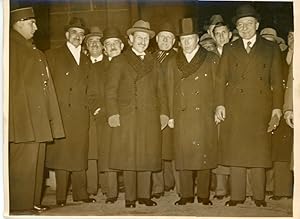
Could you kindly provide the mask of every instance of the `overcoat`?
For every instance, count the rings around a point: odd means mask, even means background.
[[[173,133],[173,129],[172,129],[167,126],[162,132],[162,159],[165,160],[174,160],[175,158]],[[172,50],[166,52],[166,51],[163,52],[159,50],[157,51],[153,54],[157,59],[160,62],[165,82],[164,82],[166,85],[166,79],[167,81],[166,74],[168,62],[178,53],[173,49],[170,49]]]
[[[9,141],[14,143],[35,142],[48,142],[53,141],[54,138],[60,138],[64,137],[64,132],[56,94],[53,83],[44,54],[35,47],[32,42],[27,40],[17,32],[13,30],[10,33],[10,37],[9,84]]]
[[[175,162],[177,170],[196,170],[211,169],[217,167],[217,129],[214,120],[214,112],[215,108],[214,97],[214,75],[217,69],[219,59],[216,54],[206,51],[204,48],[200,47],[190,63],[188,63],[181,49],[177,56],[168,62],[167,75],[168,79],[167,84],[169,99],[171,108],[170,111],[171,118],[174,118],[175,125],[174,130]]]
[[[106,82],[105,95],[106,107],[108,116],[120,114],[120,127],[113,128],[112,141],[110,155],[110,168],[122,170],[145,171],[157,171],[161,170],[161,145],[160,114],[168,115],[168,111],[166,103],[166,98],[164,90],[162,75],[159,63],[153,58],[151,54],[146,53],[144,60],[135,55],[131,48],[112,60]]]
[[[245,50],[242,39],[226,44],[224,48],[217,74],[217,83],[216,87],[217,93],[217,105],[225,105],[226,115],[225,121],[221,123],[220,138],[220,143],[221,157],[220,164],[229,166],[252,167],[271,167],[271,134],[267,133],[268,123],[271,118],[272,109],[281,109],[283,100],[282,77],[282,63],[280,50],[277,44],[257,36],[256,41],[249,54]]]
[[[105,84],[106,76],[110,63],[107,57],[105,56],[102,61],[93,64],[91,68],[91,73],[89,77],[89,85],[88,90],[89,102],[92,113],[99,108],[100,110],[97,115],[92,115],[92,119],[94,120],[96,127],[97,148],[98,170],[101,171],[112,171],[109,168],[109,158],[110,154],[111,140],[112,128],[108,125],[106,113],[105,100]]]
[[[88,100],[87,96],[88,78],[88,74],[90,70],[90,62],[87,56],[82,53],[80,56],[80,63],[78,66],[66,44],[58,48],[52,49],[46,52],[46,55],[53,78],[56,89],[66,136],[66,138],[55,141],[54,144],[48,146],[46,157],[46,165],[48,168],[59,169],[70,171],[77,171],[87,169],[88,144],[89,114]]]

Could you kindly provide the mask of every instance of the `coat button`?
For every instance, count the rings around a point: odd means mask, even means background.
[[[242,89],[240,89],[240,92],[243,93],[245,91]]]
[[[198,80],[200,78],[197,76],[196,75],[195,80]]]
[[[68,76],[69,74],[69,72],[64,73]]]
[[[68,89],[71,91],[72,91],[72,88]]]
[[[205,154],[202,156],[205,158],[208,156]]]
[[[196,91],[195,94],[197,95],[201,92],[198,91]]]
[[[207,77],[207,74],[205,72],[204,76]]]
[[[195,110],[198,111],[201,109],[198,107],[196,107]]]
[[[196,145],[196,141],[193,141],[192,144],[195,145]]]

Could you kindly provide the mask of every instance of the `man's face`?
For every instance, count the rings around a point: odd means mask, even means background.
[[[132,34],[134,35],[130,35],[129,38],[132,44],[132,47],[137,51],[141,53],[145,51],[147,48],[149,44],[150,37],[148,33],[137,31]]]
[[[220,27],[215,27],[214,31],[214,35],[213,35],[215,39],[217,46],[217,47],[221,47],[221,49],[224,45],[224,44],[228,43],[231,37],[231,33],[228,28],[227,26],[218,26]]]
[[[118,38],[109,38],[104,41],[104,49],[107,55],[107,56],[112,58],[117,56],[121,54],[122,48],[123,50],[124,45],[120,39]]]
[[[88,38],[86,42],[87,48],[89,50],[90,56],[95,57],[97,57],[101,55],[102,53],[102,49],[103,49],[102,45],[100,41],[100,36],[92,36]]]
[[[160,31],[156,37],[156,41],[160,50],[165,51],[166,51],[170,50],[173,46],[175,42],[175,37],[173,33],[166,31]]]
[[[201,46],[203,47],[208,51],[214,51],[216,49],[216,45],[214,41],[211,39],[207,40],[206,40],[202,42],[200,42]]]
[[[250,39],[255,35],[257,30],[259,26],[259,24],[255,17],[243,17],[239,19],[238,19],[236,23],[236,27],[241,38],[246,39]]]
[[[291,30],[288,34],[288,45],[292,50],[294,46],[294,32],[291,32]]]
[[[181,46],[183,50],[184,53],[188,53],[188,54],[192,52],[197,48],[199,40],[199,38],[197,34],[190,34],[192,35],[180,36],[180,40]]]
[[[65,35],[66,35],[66,39],[75,47],[77,47],[81,45],[85,36],[85,34],[84,36],[85,32],[84,29],[79,28],[75,27],[70,27],[72,28],[69,28]]]
[[[22,36],[26,39],[28,40],[32,38],[33,37],[36,30],[38,29],[36,24],[36,20],[34,19],[27,19],[29,20],[19,21],[18,20],[19,31]]]

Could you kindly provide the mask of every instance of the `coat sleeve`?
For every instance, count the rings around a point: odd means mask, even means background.
[[[123,70],[123,64],[122,66],[123,61],[120,56],[115,58],[111,61],[111,62],[110,66],[106,75],[105,94],[105,102],[107,118],[113,115],[120,114],[119,112],[118,101],[118,94],[120,81]]]
[[[284,112],[287,111],[293,111],[293,64],[291,63],[289,67],[289,71],[287,84],[285,92],[284,100],[284,104],[283,108]]]
[[[172,119],[174,118],[173,106],[174,90],[174,76],[173,67],[174,61],[172,60],[170,60],[167,65],[165,75],[165,79],[166,89],[169,112],[169,116],[171,120]]]
[[[273,49],[273,54],[270,72],[271,80],[271,84],[273,91],[273,109],[282,109],[283,103],[283,88],[282,84],[283,80],[283,74],[282,61],[280,49],[278,45],[276,44],[274,44]]]

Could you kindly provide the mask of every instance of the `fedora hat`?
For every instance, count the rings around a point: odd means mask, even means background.
[[[257,12],[254,7],[248,4],[244,4],[240,6],[236,9],[236,14],[232,19],[232,21],[235,25],[237,21],[237,20],[243,17],[253,17],[257,19],[258,21],[260,20],[260,16]]]
[[[98,26],[93,26],[89,28],[91,29],[90,30],[89,34],[86,35],[85,40],[88,40],[89,37],[95,36],[99,36],[101,38],[103,35],[103,33]]]
[[[20,21],[30,19],[35,17],[35,15],[32,7],[24,7],[26,8],[21,8],[13,10],[10,12],[10,16],[11,24],[13,24],[17,22],[18,21]]]
[[[158,30],[158,33],[164,31],[174,33],[172,34],[176,35],[176,30],[174,26],[173,24],[172,26],[172,24],[168,22],[164,22],[163,24],[162,22],[162,26],[161,24]]]
[[[223,17],[219,14],[216,14],[212,15],[209,21],[209,23],[206,27],[204,24],[204,29],[208,31],[207,32],[211,35],[213,35],[213,33],[212,33],[214,28],[217,23],[219,23],[224,22],[224,21]]]
[[[122,38],[123,38],[118,28],[114,27],[107,27],[103,32],[103,37],[100,39],[103,44],[105,40],[111,38],[118,38],[122,41],[123,41]]]
[[[179,20],[179,31],[178,36],[190,35],[193,34],[198,34],[196,22],[191,18],[184,18]]]
[[[127,30],[127,34],[128,36],[132,34],[137,31],[148,33],[150,36],[150,38],[153,38],[155,36],[155,32],[154,31],[150,29],[150,23],[146,21],[140,20],[139,20],[135,22],[132,27]]]
[[[83,29],[87,34],[88,30],[88,27],[87,29],[85,21],[82,18],[76,17],[72,17],[67,25],[65,26],[64,30],[67,31],[69,30],[67,29],[74,27]]]
[[[282,38],[277,36],[277,31],[275,29],[271,28],[265,28],[261,30],[260,34],[262,37],[271,38],[278,44],[283,44],[285,43],[283,39]]]

